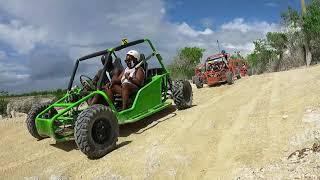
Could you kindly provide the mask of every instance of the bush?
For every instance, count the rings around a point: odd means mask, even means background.
[[[287,70],[291,68],[297,67],[310,64],[305,55],[307,46],[312,56],[311,65],[320,62],[320,0],[311,0],[307,7],[306,14],[302,15],[296,10],[289,7],[288,10],[282,13],[281,17],[284,30],[283,32],[269,32],[264,39],[260,40],[254,42],[255,48],[253,52],[247,56],[251,67],[258,73]]]
[[[54,96],[58,99],[62,98],[65,94],[67,91],[68,90],[58,89],[57,90],[45,91],[35,91],[27,93],[17,94],[9,94],[7,93],[2,95],[2,97],[15,97],[32,96]],[[0,93],[0,98],[1,96],[1,91]]]
[[[6,114],[7,105],[9,101],[8,102],[5,98],[1,97],[0,98],[0,115],[2,115]]]
[[[177,55],[174,59],[172,64],[170,65],[169,66],[169,70],[171,74],[174,79],[191,79],[191,78],[194,74],[194,70],[196,66],[200,63],[201,58],[203,57],[203,52],[206,50],[196,47],[186,47],[184,48],[179,50],[178,54]]]

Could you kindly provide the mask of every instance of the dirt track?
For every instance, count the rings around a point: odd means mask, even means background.
[[[240,166],[259,167],[276,160],[283,156],[290,153],[289,139],[306,128],[302,120],[303,115],[307,107],[320,107],[320,98],[319,94],[320,84],[320,65],[307,69],[300,69],[284,72],[254,76],[236,81],[232,86],[224,85],[212,88],[194,89],[194,107],[183,111],[167,110],[147,120],[121,127],[118,148],[100,160],[89,160],[77,149],[74,142],[56,144],[51,138],[36,142],[27,132],[23,119],[9,120],[0,122],[0,179],[22,179],[26,177],[39,177],[43,179],[62,177],[67,177],[71,179],[90,179],[94,178],[111,179],[235,179],[234,171]]]

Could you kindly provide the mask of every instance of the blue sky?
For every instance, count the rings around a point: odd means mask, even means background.
[[[296,9],[300,9],[300,0],[221,0],[203,0],[199,1],[189,0],[177,0],[179,1],[166,0],[167,5],[165,6],[167,7],[166,11],[169,16],[169,20],[179,22],[184,21],[196,27],[203,27],[203,20],[211,21],[211,28],[215,28],[220,26],[220,25],[237,17],[242,17],[249,21],[266,21],[271,22],[278,23],[280,19],[280,13],[286,10],[290,6]]]
[[[230,52],[239,51],[245,55],[253,49],[253,41],[264,37],[267,32],[280,30],[280,14],[290,6],[298,10],[300,0],[258,0],[254,1],[244,0],[233,1],[229,0],[218,1],[214,0],[201,1],[163,0],[124,0],[120,1],[102,0],[74,0],[64,1],[48,0],[44,1],[36,0],[29,0],[27,4],[24,0],[0,0],[0,90],[6,90],[17,93],[38,90],[61,88],[65,88],[72,70],[75,59],[86,54],[118,45],[122,37],[131,40],[147,37],[151,39],[164,58],[166,64],[170,63],[178,50],[186,46],[197,46],[206,49],[205,56],[217,52],[216,40],[220,40],[222,48]],[[81,73],[92,75],[98,70],[99,62],[82,66]]]

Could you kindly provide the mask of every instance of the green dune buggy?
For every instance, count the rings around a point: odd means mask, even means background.
[[[116,144],[119,134],[119,125],[139,121],[155,113],[165,109],[172,105],[172,98],[175,105],[178,109],[185,109],[191,107],[193,97],[191,85],[188,81],[180,80],[172,81],[168,72],[163,64],[161,55],[158,53],[149,39],[141,39],[124,44],[116,47],[94,53],[80,58],[76,61],[72,75],[68,86],[68,90],[64,97],[53,103],[45,104],[34,104],[28,114],[26,122],[29,133],[37,139],[42,139],[46,137],[52,137],[58,142],[73,140],[75,141],[79,149],[91,159],[101,158],[109,152],[116,148]],[[82,87],[76,87],[72,85],[80,62],[104,55],[108,58],[112,56],[119,60],[116,54],[120,50],[137,45],[145,42],[151,49],[151,54],[145,57],[142,53],[139,64],[145,69],[145,82],[143,86],[132,98],[132,103],[129,109],[120,110],[121,104],[121,95],[113,103],[102,89],[102,82],[107,76],[111,74],[107,63],[105,63],[96,88],[93,84],[92,79],[87,76],[81,75],[80,80]],[[105,103],[88,106],[86,102],[96,95],[101,95]],[[153,68],[148,69],[148,62],[153,59],[160,63],[160,68]],[[89,90],[83,87],[90,87]],[[116,66],[115,60],[113,66]]]

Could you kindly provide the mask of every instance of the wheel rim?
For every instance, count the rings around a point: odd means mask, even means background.
[[[109,140],[111,137],[111,126],[109,122],[104,119],[98,119],[98,120],[94,122],[92,129],[92,136],[94,141],[99,144],[104,144],[109,141]]]

